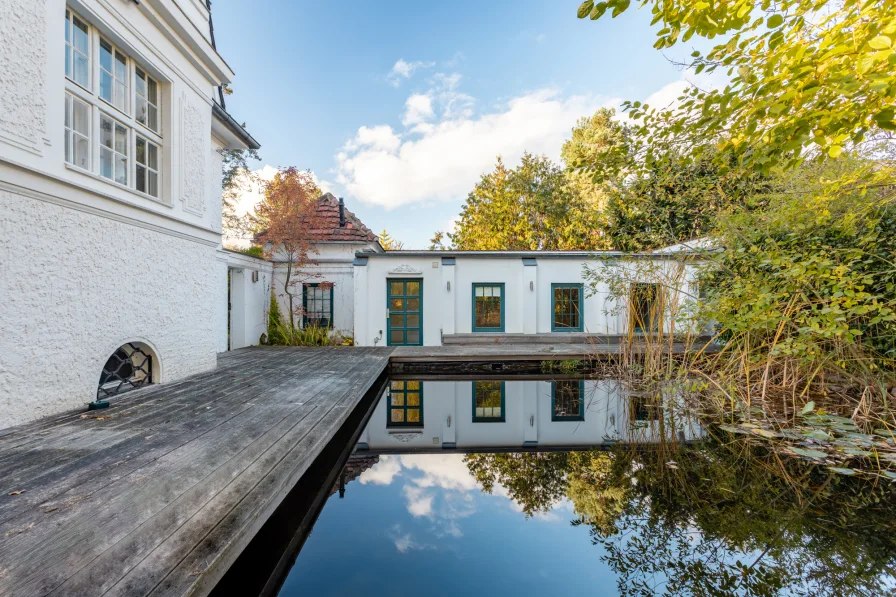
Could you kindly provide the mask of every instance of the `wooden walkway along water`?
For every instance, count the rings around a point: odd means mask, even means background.
[[[69,413],[0,432],[0,596],[203,595],[209,592],[360,402],[383,381],[392,348],[328,348],[252,348],[221,355],[218,369],[174,383],[150,387],[120,396],[108,410]]]

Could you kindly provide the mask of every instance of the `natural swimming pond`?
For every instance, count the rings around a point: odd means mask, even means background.
[[[815,464],[720,438],[675,408],[674,400],[657,406],[618,382],[555,378],[540,380],[419,381],[393,380],[368,422],[281,589],[279,595],[452,595],[461,594],[568,595],[882,595],[896,592],[896,500],[890,483],[837,474]]]

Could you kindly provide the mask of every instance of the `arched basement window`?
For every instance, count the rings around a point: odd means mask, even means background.
[[[153,383],[153,367],[154,363],[152,351],[146,345],[139,343],[128,343],[117,349],[108,359],[103,367],[98,386],[97,396],[98,400]]]

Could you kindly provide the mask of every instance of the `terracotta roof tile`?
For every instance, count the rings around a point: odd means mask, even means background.
[[[345,208],[345,226],[340,226],[339,217],[339,200],[329,192],[318,198],[317,215],[319,219],[318,226],[313,232],[320,242],[376,242],[376,235],[362,223],[353,212]]]

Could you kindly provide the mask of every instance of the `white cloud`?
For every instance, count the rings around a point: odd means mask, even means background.
[[[432,100],[428,95],[420,94],[414,94],[407,99],[405,106],[405,114],[402,123],[406,126],[411,126],[421,124],[426,122],[434,116]]]
[[[387,485],[391,484],[395,476],[400,476],[401,470],[401,465],[398,457],[383,455],[374,466],[362,472],[359,478],[361,484],[371,483],[377,485]]]
[[[434,497],[420,488],[410,485],[403,486],[403,492],[407,500],[407,506],[409,513],[415,517],[430,516],[432,513]]]
[[[456,73],[437,73],[430,81],[431,87],[426,94],[434,115],[424,122],[421,112],[405,112],[406,125],[413,128],[399,135],[387,126],[361,127],[336,158],[337,182],[345,186],[347,192],[361,201],[389,209],[412,203],[458,199],[467,195],[482,174],[492,169],[499,154],[512,165],[527,151],[559,159],[560,148],[578,118],[612,102],[591,96],[563,96],[557,89],[542,89],[518,96],[482,114],[474,115],[475,99],[458,90],[462,77]],[[372,144],[366,141],[371,129],[383,129],[388,141]],[[413,99],[414,106],[423,107],[423,99]]]
[[[399,59],[393,66],[390,72],[387,76],[387,80],[395,87],[399,87],[403,79],[410,79],[417,70],[429,68],[433,67],[436,63],[432,62],[418,61],[408,62],[403,59]]]

